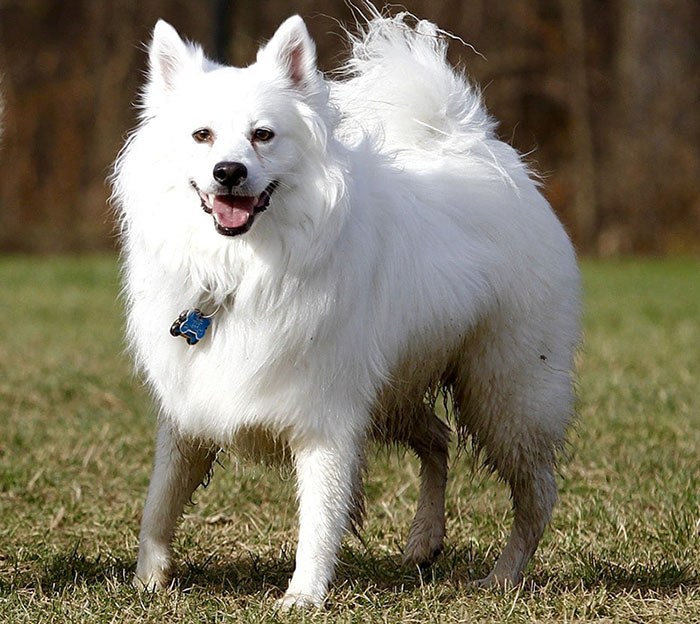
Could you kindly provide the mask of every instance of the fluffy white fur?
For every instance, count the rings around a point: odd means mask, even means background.
[[[142,520],[136,582],[152,589],[167,585],[171,568],[170,541],[183,506],[209,469],[217,448],[226,447],[260,456],[281,449],[292,458],[299,483],[299,535],[296,568],[281,606],[321,604],[326,596],[343,532],[362,512],[363,451],[369,438],[407,445],[422,462],[420,502],[404,554],[408,563],[428,563],[440,551],[444,534],[444,494],[450,429],[433,414],[436,390],[445,387],[454,398],[453,428],[462,439],[471,438],[487,463],[512,487],[515,520],[509,541],[483,586],[517,584],[549,519],[557,495],[553,468],[572,415],[572,368],[579,331],[579,276],[572,244],[516,151],[497,139],[479,94],[445,60],[446,41],[434,25],[402,14],[388,19],[375,14],[353,41],[353,53],[340,80],[329,82],[317,71],[314,46],[300,17],[288,18],[249,68],[222,67],[206,59],[199,47],[183,42],[172,27],[161,21],[154,30],[141,122],[115,163],[114,198],[122,223],[129,343],[161,409],[155,465]],[[248,178],[234,191],[257,197],[273,180],[279,182],[266,212],[257,215],[249,232],[233,237],[217,232],[192,183],[205,193],[223,193],[211,171],[221,161],[245,164]],[[194,347],[168,333],[180,311],[194,305],[209,313],[220,306],[208,335]],[[272,140],[255,141],[253,131],[261,127],[274,131]],[[210,129],[212,139],[198,144],[191,135],[200,128]]]

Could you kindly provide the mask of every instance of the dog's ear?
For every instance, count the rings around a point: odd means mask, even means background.
[[[289,79],[296,88],[302,91],[316,91],[320,78],[317,66],[315,46],[301,17],[295,14],[283,22],[268,43],[259,50],[257,57],[258,62],[265,63],[272,63],[280,69],[284,77]]]
[[[173,26],[163,20],[159,20],[155,26],[151,43],[149,47],[149,65],[148,82],[145,93],[145,102],[147,109],[158,105],[162,98],[175,90],[182,74],[202,66],[203,58],[201,48],[183,41]]]
[[[191,60],[191,52],[187,45],[181,38],[173,26],[163,20],[158,20],[154,28],[152,41],[149,50],[149,66],[150,72],[149,77],[151,82],[158,86],[164,91],[172,91],[175,87],[177,76],[183,68]]]

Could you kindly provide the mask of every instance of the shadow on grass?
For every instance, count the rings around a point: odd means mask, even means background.
[[[603,586],[611,592],[635,590],[641,592],[670,593],[680,588],[695,588],[700,587],[700,573],[689,564],[682,565],[677,562],[661,559],[650,565],[634,562],[624,565],[588,554],[567,578],[569,587],[582,586],[587,589],[592,589]]]
[[[404,566],[399,555],[380,554],[361,548],[343,548],[337,567],[334,585],[351,587],[357,594],[367,590],[393,593],[412,590],[425,585],[450,584],[463,591],[483,592],[471,585],[472,581],[485,577],[490,571],[493,564],[493,551],[469,546],[462,548],[448,547],[432,566],[422,569]],[[530,591],[545,588],[554,595],[604,587],[611,593],[635,590],[641,593],[673,593],[679,589],[700,587],[700,575],[688,565],[684,566],[670,561],[660,561],[655,566],[645,566],[636,563],[626,566],[589,556],[577,567],[550,576],[526,574],[524,589]],[[186,570],[182,572],[178,584],[181,589],[205,588],[243,593],[255,593],[277,588],[282,594],[294,569],[293,553],[285,552],[278,557],[264,557],[251,553],[220,565],[214,561],[186,562]]]
[[[378,554],[364,549],[344,548],[339,561],[335,581],[335,587],[348,587],[355,593],[378,592],[396,594],[413,590],[422,586],[448,584],[464,591],[479,591],[468,586],[471,580],[486,576],[492,563],[492,553],[471,546],[464,548],[448,548],[430,568],[420,570],[404,566],[399,555]],[[679,589],[700,587],[700,574],[689,566],[681,566],[669,561],[661,561],[655,566],[632,565],[624,566],[588,555],[573,569],[548,577],[543,572],[526,578],[525,591],[543,588],[553,595],[584,589],[591,590],[603,586],[611,593],[635,590],[640,593],[671,594]],[[186,560],[176,568],[174,586],[182,592],[202,591],[227,594],[251,595],[265,593],[282,594],[294,569],[294,552],[284,550],[276,556],[249,552],[220,563],[213,557],[203,561]],[[29,569],[7,569],[0,578],[0,595],[23,589],[36,589],[45,594],[58,594],[68,588],[83,584],[90,586],[107,585],[130,585],[135,567],[135,561],[101,555],[92,558],[80,553],[77,546],[70,552],[54,555],[46,561]]]
[[[467,582],[469,570],[476,568],[486,571],[486,563],[481,554],[470,549],[457,550],[449,548],[431,567],[422,569],[407,567],[402,564],[400,555],[379,554],[347,547],[342,550],[336,570],[334,586],[352,586],[356,591],[371,590],[393,591],[410,590],[428,584],[448,582],[463,584]],[[285,551],[278,556],[261,556],[251,552],[220,564],[214,559],[202,562],[186,561],[177,584],[183,590],[205,588],[242,593],[256,593],[276,588],[281,594],[285,589],[294,570],[294,553]]]
[[[11,557],[6,557],[4,570],[0,580],[0,595],[23,589],[36,589],[45,594],[55,594],[81,583],[85,583],[91,586],[112,583],[130,582],[135,566],[132,562],[126,562],[119,558],[99,554],[94,557],[87,556],[79,552],[77,545],[72,551],[53,555],[44,559],[38,556],[32,562],[13,563]]]
[[[224,551],[204,560],[185,559],[177,564],[174,579],[174,586],[182,591],[204,590],[223,593],[254,594],[271,591],[283,593],[294,570],[294,552],[289,548],[276,554],[247,552],[231,558]],[[92,557],[81,552],[78,545],[70,551],[53,555],[42,560],[39,555],[15,564],[10,557],[6,558],[4,569],[0,577],[0,595],[23,589],[34,589],[50,595],[78,585],[130,585],[135,569],[135,561],[101,554]],[[474,565],[486,571],[485,558],[471,550],[447,550],[431,568],[421,570],[404,566],[399,555],[382,555],[346,547],[341,553],[336,574],[336,586],[349,585],[356,589],[408,590],[427,584],[450,582],[460,584],[467,579],[466,560],[470,569]]]

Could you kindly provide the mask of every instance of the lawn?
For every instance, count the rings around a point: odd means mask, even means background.
[[[0,621],[5,622],[383,622],[700,622],[700,262],[692,260],[633,260],[584,262],[586,300],[584,345],[579,358],[579,419],[561,475],[561,498],[550,527],[519,588],[507,593],[474,590],[468,580],[486,575],[504,541],[510,522],[506,488],[481,472],[472,477],[468,455],[453,460],[448,492],[448,538],[445,552],[431,570],[421,572],[400,566],[400,554],[417,497],[417,464],[411,457],[377,452],[373,459],[368,482],[368,518],[362,540],[348,536],[327,606],[321,611],[277,616],[272,603],[282,594],[293,566],[295,539],[294,478],[225,455],[208,488],[197,493],[176,538],[177,580],[175,588],[164,595],[140,595],[129,586],[135,563],[140,513],[149,478],[155,423],[147,392],[133,376],[123,346],[118,272],[114,256],[74,259],[0,259],[0,309],[5,319],[0,351]]]

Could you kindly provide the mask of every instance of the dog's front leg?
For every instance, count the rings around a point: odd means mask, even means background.
[[[313,443],[293,444],[293,449],[298,485],[299,511],[299,532],[295,570],[285,595],[279,602],[280,608],[319,606],[323,603],[333,576],[337,555],[343,534],[348,527],[354,480],[361,465],[362,450],[355,440],[320,442],[316,439]]]
[[[210,469],[216,453],[210,446],[203,446],[199,442],[183,438],[176,433],[169,422],[162,421],[158,431],[153,472],[143,513],[139,542],[139,554],[134,583],[136,587],[152,590],[165,588],[168,584],[171,564],[170,557],[170,544],[177,521],[192,493],[203,480]]]

